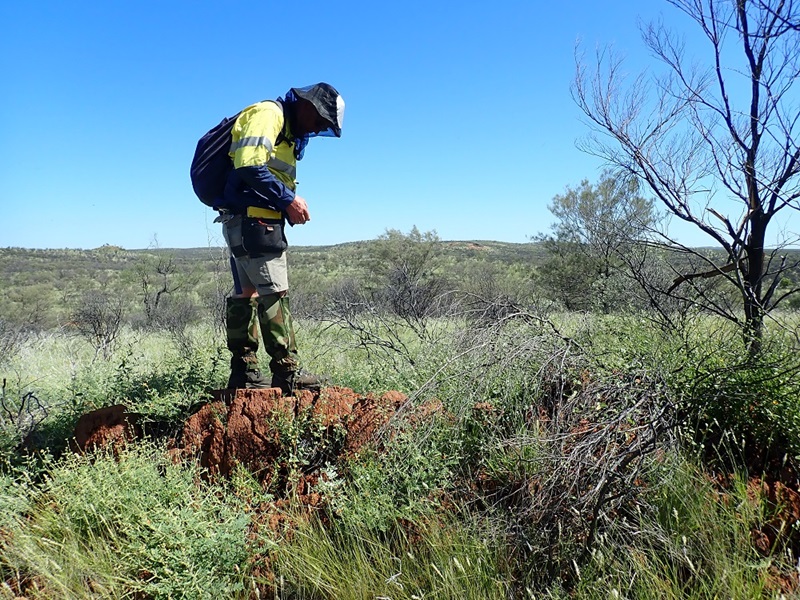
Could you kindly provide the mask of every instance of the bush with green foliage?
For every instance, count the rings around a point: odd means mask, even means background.
[[[79,415],[90,409],[121,403],[173,434],[194,405],[225,384],[228,360],[221,335],[210,327],[192,327],[187,347],[166,332],[124,328],[107,361],[95,360],[87,342],[57,333],[23,339],[3,366],[9,378],[9,399],[33,392],[49,411],[30,442],[33,457],[26,461],[15,444],[7,444],[0,479],[0,574],[8,587],[27,586],[28,595],[42,597],[253,597],[255,585],[288,598],[536,598],[654,597],[755,597],[769,593],[767,573],[795,567],[789,556],[754,557],[748,528],[770,518],[768,510],[744,491],[745,472],[729,490],[710,483],[687,439],[714,441],[709,424],[741,437],[798,448],[797,368],[791,340],[774,340],[758,363],[740,361],[741,338],[716,327],[714,318],[688,316],[680,329],[654,328],[640,315],[552,314],[524,289],[531,273],[529,248],[494,245],[449,246],[440,242],[436,271],[493,274],[494,281],[470,281],[451,314],[425,314],[425,329],[416,328],[363,291],[363,247],[347,246],[346,271],[355,284],[343,287],[339,299],[365,301],[352,309],[360,329],[330,327],[330,312],[296,320],[304,365],[362,393],[399,389],[409,400],[380,433],[377,449],[340,458],[341,431],[330,432],[312,418],[279,423],[284,466],[301,472],[310,462],[324,472],[314,487],[323,500],[312,509],[291,504],[291,533],[276,540],[259,527],[280,493],[239,468],[228,484],[208,484],[195,464],[176,466],[165,457],[165,436],[133,444],[116,459],[110,455],[42,457],[61,453]],[[337,281],[339,261],[320,251],[309,252],[308,273],[327,273],[326,283]],[[469,268],[455,259],[468,255],[483,261]],[[320,308],[318,295],[309,301],[309,310]],[[695,438],[675,436],[678,426]],[[263,579],[270,567],[277,578]],[[794,449],[786,465],[796,465]]]
[[[741,337],[735,332],[717,334],[698,341],[688,349],[684,368],[676,372],[671,383],[681,400],[688,431],[713,454],[719,451],[722,443],[734,445],[745,461],[792,458],[800,459],[800,362],[794,344],[789,340],[772,337],[757,356],[743,355]]]
[[[245,597],[245,571],[248,554],[247,537],[249,518],[234,498],[215,485],[201,483],[196,466],[174,464],[163,451],[144,443],[115,455],[70,456],[48,466],[46,479],[39,485],[24,479],[13,482],[6,478],[0,496],[5,532],[0,542],[0,575],[20,590],[33,588],[35,597],[88,598],[128,597],[139,594],[146,598],[207,599]]]

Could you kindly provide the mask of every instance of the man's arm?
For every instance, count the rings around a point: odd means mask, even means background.
[[[260,195],[265,198],[278,209],[285,210],[295,199],[295,192],[278,179],[275,176],[264,164],[257,166],[244,166],[236,168],[237,175],[248,185]]]

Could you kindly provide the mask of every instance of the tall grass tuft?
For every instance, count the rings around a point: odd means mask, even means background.
[[[475,527],[445,519],[429,518],[404,527],[398,522],[388,531],[379,532],[345,520],[326,524],[317,517],[312,517],[280,546],[274,562],[278,598],[356,600],[382,598],[397,600],[418,600],[432,598],[443,600],[487,600],[508,598],[512,588],[511,581],[504,571],[505,557],[500,548]]]

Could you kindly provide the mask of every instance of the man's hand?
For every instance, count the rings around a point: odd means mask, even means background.
[[[300,195],[295,195],[294,201],[286,207],[286,213],[290,222],[294,224],[304,224],[310,220],[310,215],[306,201]]]

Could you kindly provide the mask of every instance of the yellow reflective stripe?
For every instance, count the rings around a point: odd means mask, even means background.
[[[273,148],[272,140],[268,137],[264,136],[256,137],[252,136],[250,137],[246,137],[231,143],[229,154],[233,154],[240,149],[248,146],[253,147],[258,146],[262,146],[266,148],[268,152],[272,152]]]
[[[247,217],[256,218],[278,219],[282,219],[282,213],[271,209],[252,206],[247,206]]]
[[[292,165],[274,157],[270,157],[268,161],[267,165],[271,170],[279,171],[288,175],[293,179],[296,177],[296,166]]]

